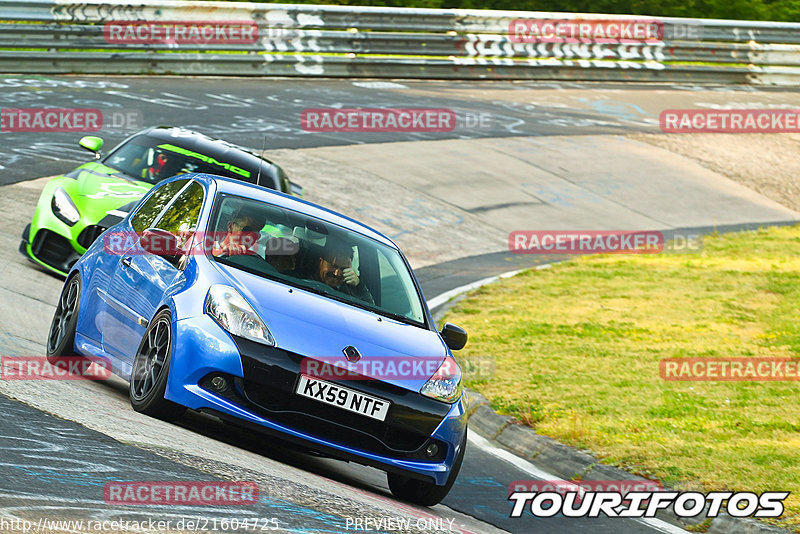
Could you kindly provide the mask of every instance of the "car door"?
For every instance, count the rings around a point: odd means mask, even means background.
[[[104,330],[103,343],[105,351],[119,358],[128,372],[146,327],[168,290],[182,279],[182,272],[175,261],[165,256],[151,253],[144,248],[141,239],[137,239],[132,247],[121,256],[109,285],[108,300],[113,312],[108,314],[111,320]],[[197,181],[179,180],[165,185],[179,184],[170,188],[170,192],[177,190],[154,218],[151,212],[131,219],[133,228],[139,236],[147,229],[160,229],[182,237],[195,231],[204,196],[203,188]]]

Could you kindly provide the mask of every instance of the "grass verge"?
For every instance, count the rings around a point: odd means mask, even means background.
[[[545,270],[530,271],[476,290],[448,313],[445,319],[467,328],[471,339],[459,356],[466,368],[487,368],[480,362],[494,359],[494,376],[488,379],[466,375],[466,385],[484,394],[498,411],[514,416],[539,432],[571,445],[589,449],[606,462],[681,488],[702,490],[791,491],[781,524],[800,532],[800,382],[667,382],[660,378],[659,362],[666,357],[800,357],[800,227],[787,227],[707,237],[701,254],[580,257]]]

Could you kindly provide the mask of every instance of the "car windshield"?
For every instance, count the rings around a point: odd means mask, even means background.
[[[153,138],[146,135],[140,135],[127,142],[107,157],[103,163],[133,178],[154,184],[164,179],[177,175],[194,172],[214,174],[233,178],[246,180],[250,178],[250,172],[223,161],[218,161],[206,155],[194,152],[169,142]]]
[[[426,323],[421,301],[411,274],[401,254],[394,248],[334,224],[263,202],[231,195],[219,194],[216,200],[213,217],[209,229],[214,241],[211,254],[216,261],[264,277],[277,280],[411,324],[422,326]]]

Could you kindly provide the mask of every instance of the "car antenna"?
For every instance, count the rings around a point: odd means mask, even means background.
[[[259,165],[259,169],[257,177],[257,186],[260,185],[260,177],[263,164],[263,160],[265,148],[266,146],[267,137],[268,136],[264,135],[264,140],[262,146],[262,150],[260,156],[261,161]]]

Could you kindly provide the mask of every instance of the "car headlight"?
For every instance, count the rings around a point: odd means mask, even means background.
[[[462,372],[455,359],[448,355],[432,377],[423,386],[420,391],[421,394],[444,402],[451,403],[455,402],[462,395]]]
[[[236,289],[223,285],[212,285],[208,292],[205,305],[205,312],[213,318],[224,329],[234,335],[248,339],[252,341],[272,346],[276,343],[270,331],[252,307]]]
[[[72,226],[77,223],[80,218],[80,215],[75,205],[65,190],[61,188],[56,188],[53,195],[51,206],[54,215],[69,226]]]

